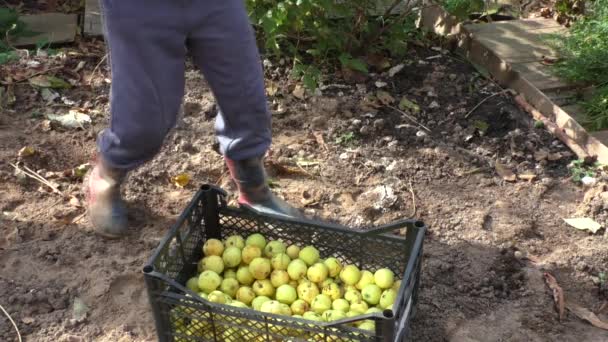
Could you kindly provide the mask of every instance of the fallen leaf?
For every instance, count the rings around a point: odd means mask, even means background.
[[[381,71],[386,69],[390,67],[390,63],[389,59],[384,56],[377,54],[369,54],[366,59],[367,64],[368,64]]]
[[[476,120],[473,122],[473,126],[479,130],[480,132],[484,133],[488,130],[489,126],[490,125],[486,122],[481,120]]]
[[[547,150],[543,149],[534,152],[534,157],[536,161],[541,161],[547,159],[549,155],[549,153]]]
[[[370,112],[370,111],[374,111],[381,107],[381,106],[378,100],[375,95],[371,94],[366,94],[368,95],[364,96],[360,103],[360,107],[365,111]]]
[[[23,318],[22,317],[22,322],[29,325],[30,324],[36,321],[35,320],[33,317],[28,316]]]
[[[608,330],[608,323],[603,321],[592,312],[589,310],[574,303],[569,302],[565,305],[567,305],[568,310],[575,314],[578,317],[588,322],[594,326],[601,329]]]
[[[277,176],[303,175],[310,175],[299,168],[281,164],[272,160],[267,160],[266,164],[268,168],[271,173]]]
[[[86,125],[91,123],[91,119],[89,115],[73,110],[69,110],[71,111],[67,114],[61,115],[47,114],[46,117],[50,120],[55,121],[65,127],[72,128],[82,128]]]
[[[40,93],[42,98],[48,103],[50,103],[54,101],[56,99],[60,97],[60,95],[56,92],[47,88],[43,88]]]
[[[327,151],[328,149],[328,148],[324,140],[323,136],[321,132],[316,132],[316,130],[313,134],[317,142],[323,149]]]
[[[556,161],[561,159],[562,157],[561,153],[557,152],[558,153],[550,153],[547,158],[548,158],[549,161]]]
[[[403,97],[400,102],[399,105],[399,109],[403,110],[404,111],[410,110],[414,113],[418,113],[420,111],[420,107],[415,103],[409,100],[405,97]]]
[[[191,179],[190,175],[186,174],[187,173],[182,173],[171,178],[171,182],[176,186],[182,188],[183,188],[189,183]]]
[[[495,164],[495,169],[498,175],[504,180],[510,182],[514,182],[517,180],[517,176],[506,166],[497,161]]]
[[[530,182],[537,178],[537,175],[533,174],[519,174],[518,177],[519,179],[526,180]]]
[[[69,83],[62,79],[54,76],[44,75],[40,75],[30,78],[28,81],[31,85],[42,88],[52,88],[56,89],[65,88],[70,88],[71,86]]]
[[[545,272],[543,275],[548,286],[552,291],[555,304],[557,310],[559,315],[559,320],[562,321],[565,311],[565,301],[563,289],[559,285],[555,277],[550,274]]]
[[[319,161],[311,160],[300,159],[296,161],[296,163],[297,165],[302,167],[315,166],[320,165],[320,163]]]
[[[377,99],[383,104],[386,105],[391,105],[395,100],[388,92],[384,91],[378,91],[376,94]]]
[[[33,155],[37,152],[36,151],[33,147],[29,146],[24,146],[26,147],[21,148],[18,153],[18,156],[22,158],[24,157],[28,157]]]
[[[305,89],[304,87],[300,85],[296,85],[295,89],[293,90],[292,95],[301,100],[304,100],[305,98]]]
[[[390,77],[393,77],[398,73],[404,68],[404,64],[399,64],[389,69],[388,73]]]
[[[74,206],[75,207],[82,207],[82,202],[76,197],[72,196],[69,201],[70,205]]]
[[[86,316],[89,310],[88,306],[79,298],[77,296],[74,300],[72,313],[75,320],[79,322],[83,320]]]
[[[271,81],[269,81],[267,86],[266,87],[266,91],[268,96],[273,96],[277,94],[278,90],[278,86],[275,82]]]
[[[588,230],[593,233],[596,233],[600,228],[601,230],[601,225],[591,218],[586,217],[584,218],[576,218],[564,219],[565,222],[571,226],[577,229],[582,230]]]
[[[89,163],[84,163],[86,164],[82,164],[76,167],[72,170],[72,175],[77,178],[81,178],[84,177],[87,172],[91,167],[91,164]]]

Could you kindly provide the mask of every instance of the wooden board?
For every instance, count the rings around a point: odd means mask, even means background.
[[[103,35],[103,22],[99,0],[86,0],[85,4],[84,27],[83,31],[86,36],[99,36]]]
[[[76,14],[50,13],[41,13],[43,14],[25,15],[19,18],[27,25],[29,30],[36,32],[40,32],[40,34],[32,37],[20,37],[12,44],[19,47],[34,45],[40,42],[59,43],[73,42],[78,29],[78,18]]]

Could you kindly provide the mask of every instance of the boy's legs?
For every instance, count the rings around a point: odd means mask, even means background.
[[[103,12],[112,78],[110,101],[111,118],[109,128],[102,132],[98,139],[99,161],[85,182],[89,213],[92,223],[99,232],[107,236],[120,236],[126,231],[127,225],[126,209],[120,197],[120,184],[127,172],[152,158],[160,149],[167,133],[174,126],[184,92],[184,69],[186,50],[185,44],[187,29],[184,21],[182,8],[172,1],[158,0],[101,0]]]

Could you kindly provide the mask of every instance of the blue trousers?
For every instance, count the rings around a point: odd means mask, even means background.
[[[175,124],[184,93],[185,60],[188,52],[203,73],[216,99],[219,110],[215,127],[222,154],[231,159],[238,160],[261,156],[267,151],[271,142],[271,120],[266,101],[263,72],[253,30],[246,12],[243,0],[101,0],[112,79],[110,102],[111,117],[110,126],[99,135],[98,149],[103,160],[111,167],[122,169],[132,169],[153,158],[161,148],[166,135]]]

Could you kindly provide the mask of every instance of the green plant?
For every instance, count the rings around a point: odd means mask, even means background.
[[[608,0],[596,0],[588,4],[587,12],[584,17],[574,22],[567,36],[550,36],[550,42],[558,51],[562,60],[555,64],[555,73],[567,80],[595,86],[597,90],[591,99],[583,102],[587,116],[586,123],[589,128],[594,129],[608,128],[608,105],[606,100],[608,96]]]
[[[7,8],[0,8],[0,65],[8,62],[12,60],[18,59],[18,55],[15,52],[10,43],[15,38],[35,35],[36,33],[29,30],[24,22],[19,19],[19,15],[15,10]]]
[[[343,134],[336,138],[336,144],[342,145],[344,146],[352,144],[356,142],[357,138],[353,132],[347,132]]]
[[[587,163],[584,159],[579,159],[571,162],[569,166],[572,174],[572,180],[577,183],[581,181],[584,177],[596,177],[598,170],[601,166],[597,161],[591,164]]]
[[[476,12],[480,12],[484,10],[485,6],[484,0],[444,0],[443,5],[446,11],[461,20],[468,19],[469,15]]]
[[[294,57],[294,76],[301,79],[310,90],[317,86],[323,71],[338,66],[364,73],[368,73],[368,67],[361,57],[373,53],[381,53],[391,55],[401,55],[405,52],[404,43],[413,31],[414,16],[413,11],[419,0],[352,0],[348,1],[326,0],[246,0],[250,17],[260,34],[267,52],[277,56]],[[395,9],[400,6],[400,13]]]

